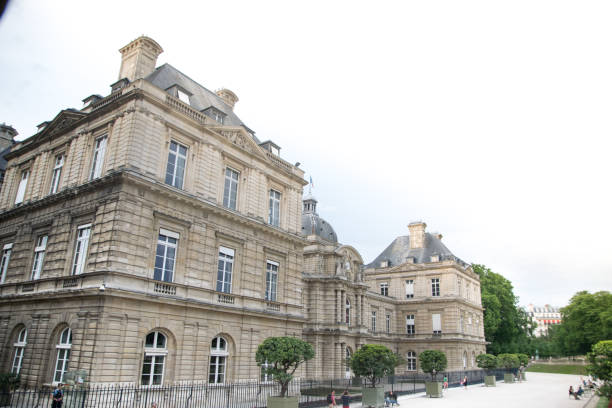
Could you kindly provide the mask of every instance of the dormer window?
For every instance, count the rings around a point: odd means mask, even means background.
[[[220,124],[224,124],[224,119],[227,115],[225,113],[216,108],[211,106],[203,111],[203,113],[210,117]]]
[[[189,95],[181,90],[179,89],[177,89],[177,95],[178,99],[185,103],[189,105],[190,104]]]
[[[280,146],[279,146],[270,140],[269,140],[260,144],[259,146],[273,154],[277,156],[280,156]]]

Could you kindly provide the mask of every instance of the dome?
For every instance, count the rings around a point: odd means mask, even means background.
[[[317,214],[316,209],[317,200],[309,193],[303,200],[302,228],[301,231],[304,236],[315,235],[323,239],[334,243],[338,242],[337,236],[332,226]]]

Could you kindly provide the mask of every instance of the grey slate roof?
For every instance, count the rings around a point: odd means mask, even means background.
[[[190,93],[190,106],[200,112],[212,106],[227,115],[224,120],[224,125],[235,126],[241,126],[245,127],[247,131],[252,132],[237,116],[229,106],[218,96],[214,93],[187,76],[169,64],[165,63],[158,68],[144,79],[162,89],[166,90],[174,86],[178,86],[184,90]],[[252,134],[254,141],[258,144],[261,142]]]
[[[4,171],[6,168],[7,162],[5,158],[4,157],[6,153],[10,152],[12,146],[10,146],[5,149],[1,151],[0,152],[0,171]]]
[[[396,266],[406,263],[409,257],[414,257],[414,263],[430,263],[432,255],[439,255],[441,260],[454,260],[465,267],[469,265],[465,262],[453,255],[449,249],[434,235],[429,233],[425,233],[425,248],[410,249],[409,236],[401,236],[397,238],[373,261],[364,268],[379,268],[382,261],[389,261],[391,266]]]
[[[332,226],[326,221],[320,217],[315,213],[304,213],[302,216],[302,234],[306,236],[314,234],[326,240],[334,243],[338,242],[337,236]]]

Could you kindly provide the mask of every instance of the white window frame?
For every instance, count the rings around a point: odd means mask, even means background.
[[[27,187],[30,171],[30,169],[26,169],[21,172],[21,176],[17,191],[16,197],[15,200],[15,204],[19,204],[22,203],[25,197],[25,192]]]
[[[409,351],[406,353],[407,371],[416,371],[417,369],[417,357],[416,352],[412,351]]]
[[[415,315],[413,314],[408,314],[410,315],[406,315],[406,334],[410,336],[414,336],[416,332],[415,327]]]
[[[168,150],[168,156],[165,177],[165,183],[179,189],[183,189],[188,155],[188,147],[171,139]],[[171,172],[171,165],[173,170]],[[184,153],[181,151],[184,150]]]
[[[22,366],[24,353],[27,342],[27,328],[22,328],[19,333],[16,341],[13,345],[15,349],[14,354],[13,365],[12,363],[11,373],[19,374]]]
[[[374,334],[376,331],[376,311],[372,311],[371,314],[371,329]]]
[[[280,205],[282,196],[280,192],[271,188],[269,191],[269,224],[278,227],[280,226]]]
[[[36,246],[34,250],[34,256],[30,280],[35,280],[40,279],[43,264],[48,240],[48,235],[42,235],[37,238],[37,242]]]
[[[100,177],[102,173],[102,169],[105,157],[106,147],[107,147],[108,135],[104,135],[95,139],[94,145],[94,149],[92,159],[92,163],[89,180],[93,180]]]
[[[349,327],[351,323],[351,318],[350,313],[351,303],[347,296],[345,304],[345,322]]]
[[[234,270],[233,270],[235,255],[235,251],[230,248],[220,246],[218,254],[217,280],[216,289],[218,292],[227,293],[231,293],[232,282]]]
[[[175,269],[180,234],[160,227],[157,241],[153,278],[155,280],[166,282],[173,282],[175,277]],[[157,262],[158,258],[162,258],[162,265],[161,269],[157,267]],[[174,255],[171,259],[169,255],[174,249]],[[158,274],[158,269],[159,271],[159,277]]]
[[[440,278],[432,278],[431,281],[431,289],[432,297],[439,297],[440,295]]]
[[[55,157],[55,161],[51,183],[50,187],[49,194],[54,194],[58,192],[59,188],[62,170],[64,165],[65,158],[65,154],[60,154]]]
[[[76,275],[82,274],[84,271],[87,255],[88,250],[88,246],[91,235],[91,230],[92,224],[86,224],[77,227],[77,238],[75,244],[71,274]]]
[[[463,352],[462,360],[463,364],[463,368],[464,370],[467,369],[468,360],[468,356],[466,351]]]
[[[54,371],[52,384],[56,385],[61,382],[64,382],[64,376],[67,371],[67,369],[69,362],[72,343],[72,332],[70,328],[65,328],[60,334],[56,348],[56,362]],[[59,379],[57,378],[59,373]]]
[[[390,333],[391,331],[391,315],[392,314],[388,313],[386,315],[386,333]]]
[[[441,314],[437,313],[433,313],[432,316],[432,331],[434,335],[442,335],[442,331]]]
[[[350,379],[351,377],[350,358],[351,360],[352,354],[351,349],[347,346],[345,349],[345,379]]]
[[[7,243],[9,244],[5,244],[3,248],[3,252],[0,265],[0,284],[4,283],[6,279],[7,271],[12,251],[13,243]]]
[[[388,296],[389,294],[389,283],[387,282],[382,282],[384,283],[380,283],[380,294],[384,296]]]
[[[229,167],[226,167],[225,171],[223,197],[223,206],[228,209],[237,210],[237,201],[240,172]]]
[[[277,293],[278,279],[279,263],[274,261],[268,260],[266,262],[266,283],[265,300],[275,302],[277,301]]]
[[[141,385],[149,387],[154,387],[163,385],[164,381],[166,357],[168,354],[168,337],[163,333],[158,331],[154,331],[146,335],[145,339],[144,356],[141,371]],[[147,345],[146,338],[150,336],[153,333],[153,338],[152,347]],[[148,360],[150,367],[149,373],[145,374],[144,371],[145,363],[146,365]],[[155,373],[155,367],[161,365],[161,376]],[[163,336],[163,346],[158,346],[159,338]],[[159,383],[155,383],[155,378],[160,378]],[[146,375],[148,380],[143,381]]]
[[[223,336],[216,336],[211,343],[211,350],[209,368],[209,373],[208,382],[214,384],[224,384],[227,377],[227,370],[229,355],[228,349],[229,345],[228,341]],[[212,347],[216,339],[217,347]],[[221,346],[221,339],[223,341],[224,347]]]
[[[411,299],[414,298],[414,280],[410,279],[409,279],[405,281],[406,289],[406,297],[407,299]]]

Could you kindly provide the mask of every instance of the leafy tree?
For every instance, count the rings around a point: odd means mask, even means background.
[[[529,356],[526,354],[520,353],[516,355],[519,361],[519,364],[525,366],[527,366],[529,363]]]
[[[499,363],[500,366],[509,370],[512,369],[520,367],[520,363],[519,359],[516,354],[502,353],[497,356]]]
[[[286,397],[289,383],[293,379],[293,375],[300,364],[314,357],[314,350],[310,344],[300,339],[292,337],[271,337],[263,341],[258,347],[255,358],[258,365],[263,366],[264,372],[280,384],[281,388],[280,397]]]
[[[510,281],[483,265],[473,264],[472,266],[475,273],[479,275],[480,279],[482,305],[484,309],[484,325],[485,337],[488,342],[487,353],[495,354],[504,353],[529,352],[532,335],[534,326],[526,312],[518,306],[518,299],[513,292],[513,287]]]
[[[569,305],[561,309],[562,317],[562,322],[556,329],[553,337],[556,345],[563,355],[582,355],[590,351],[593,345],[602,340],[612,339],[612,294],[606,291],[602,291],[592,294],[586,291],[582,291],[575,294],[570,301]]]
[[[481,354],[476,357],[476,362],[478,366],[479,367],[487,371],[492,370],[498,367],[499,363],[497,357],[493,355],[489,354]]]
[[[0,373],[0,393],[9,393],[16,389],[20,384],[20,378],[19,374],[11,373]]]
[[[356,351],[350,359],[350,364],[351,368],[356,375],[367,378],[371,382],[371,387],[375,387],[375,385],[380,378],[393,374],[395,369],[400,361],[397,355],[385,346],[370,344],[366,344]]]
[[[447,359],[445,355],[442,351],[436,350],[424,350],[419,356],[420,365],[423,372],[431,374],[432,381],[435,381],[436,374],[445,370],[447,366]]]
[[[600,341],[592,347],[592,352],[588,353],[587,357],[590,363],[587,367],[587,371],[595,378],[602,380],[604,383],[598,390],[599,395],[605,396],[609,399],[612,398],[612,340],[608,340],[604,341]]]

